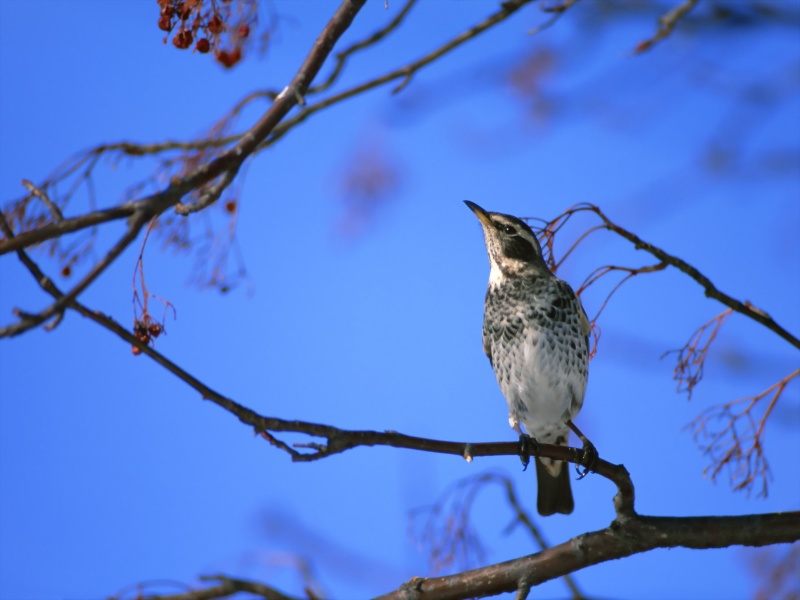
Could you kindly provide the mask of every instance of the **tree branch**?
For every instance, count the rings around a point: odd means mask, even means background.
[[[377,600],[407,600],[419,598],[442,600],[452,600],[487,596],[505,592],[524,591],[531,587],[589,566],[660,548],[684,547],[702,549],[727,547],[732,545],[761,546],[779,543],[791,543],[800,539],[800,512],[779,513],[725,517],[656,517],[634,516],[613,521],[606,529],[583,534],[541,552],[490,566],[443,577],[413,579],[391,593],[381,596]]]
[[[775,322],[766,312],[749,303],[738,300],[719,290],[710,280],[691,265],[680,259],[643,240],[633,233],[611,222],[598,207],[595,211],[606,224],[609,229],[633,243],[637,250],[644,250],[656,257],[663,262],[675,267],[690,277],[703,287],[706,296],[715,299],[723,304],[763,325],[780,336],[794,346],[800,350],[800,340]]]
[[[635,49],[635,53],[641,53],[652,48],[657,42],[671,35],[678,22],[681,20],[698,4],[699,0],[684,0],[684,1],[660,17],[658,23],[658,28],[656,32],[651,38],[644,40],[638,44]]]
[[[143,595],[140,590],[137,600],[214,600],[231,596],[244,592],[269,600],[303,600],[297,597],[290,596],[262,583],[219,575],[200,577],[204,581],[219,581],[218,585],[177,594],[163,595]],[[121,596],[114,596],[108,600],[121,600]]]
[[[430,556],[430,563],[433,574],[448,568],[463,571],[477,564],[485,564],[484,553],[478,535],[472,531],[471,518],[479,493],[495,484],[501,487],[513,517],[511,523],[503,529],[506,534],[520,524],[532,537],[538,550],[542,551],[551,547],[533,518],[523,506],[512,481],[507,475],[491,472],[481,474],[468,476],[450,485],[434,504],[416,509],[411,514],[411,523],[424,522],[418,534],[412,533],[415,544],[424,547]],[[564,582],[569,589],[573,600],[587,600],[571,575],[564,575]]]
[[[287,452],[295,462],[308,462],[317,460],[361,446],[388,446],[461,456],[470,463],[475,456],[519,455],[518,442],[469,443],[435,440],[406,435],[393,431],[344,430],[332,426],[300,421],[293,421],[263,416],[217,392],[142,341],[110,317],[86,307],[69,294],[63,294],[30,258],[24,250],[18,249],[18,256],[44,291],[53,296],[56,301],[52,306],[72,309],[112,332],[148,356],[201,394],[202,398],[211,401],[237,417],[240,421],[253,427],[255,432],[275,446]],[[633,484],[625,467],[598,458],[591,470],[612,481],[619,488],[613,502],[618,516],[629,516],[635,514],[634,507],[635,494]],[[546,444],[540,444],[531,451],[532,455],[582,464],[582,449]],[[301,443],[290,446],[273,436],[270,432],[293,432],[326,439],[326,443]],[[8,237],[14,237],[4,217],[0,212],[0,227]],[[311,451],[300,452],[297,448]]]
[[[407,0],[406,3],[400,11],[388,24],[365,39],[358,42],[354,43],[335,55],[336,64],[329,76],[321,83],[309,89],[307,94],[315,94],[326,90],[334,83],[341,73],[350,55],[369,47],[383,39],[397,28],[402,22],[417,0]]]
[[[295,105],[304,103],[303,99],[310,85],[337,41],[352,22],[358,12],[367,0],[344,0],[315,42],[310,52],[291,82],[277,96],[271,106],[253,127],[244,134],[235,145],[210,162],[201,166],[183,179],[182,185],[192,190],[227,171],[237,173],[243,162],[273,130]]]
[[[16,308],[15,313],[21,317],[18,322],[0,329],[0,338],[18,335],[49,320],[63,312],[78,295],[83,291],[135,240],[148,218],[147,213],[142,212],[133,214],[126,232],[106,254],[70,291],[57,297],[56,301],[40,312],[35,314],[26,313]],[[0,215],[5,236],[12,237],[12,233],[5,217]],[[18,249],[18,253],[23,251]]]
[[[365,82],[306,107],[296,115],[277,126],[270,137],[262,144],[259,150],[272,144],[283,136],[293,127],[299,124],[318,111],[367,91],[399,79],[403,80],[398,86],[393,89],[393,93],[399,92],[410,82],[414,74],[449,52],[511,16],[523,6],[534,0],[511,0],[501,3],[501,9],[423,57],[406,65]]]
[[[138,235],[145,223],[179,201],[187,193],[222,175],[217,185],[212,188],[209,198],[222,192],[222,187],[232,181],[244,161],[267,136],[288,112],[300,101],[338,39],[348,27],[366,0],[344,0],[315,42],[304,62],[290,83],[275,99],[272,105],[253,127],[243,135],[235,145],[215,159],[202,165],[182,178],[174,178],[164,191],[132,204],[138,207],[131,215],[127,231],[106,254],[72,290],[58,298],[56,302],[37,314],[28,314],[18,311],[21,320],[0,330],[0,337],[17,335],[42,323],[59,314],[109,266]],[[102,211],[105,218],[98,221],[89,215],[80,218],[83,227],[122,217],[119,212]],[[77,219],[50,224],[49,237],[62,235],[70,226],[75,227]],[[12,243],[13,233],[3,218],[6,228],[4,232],[8,243],[0,247],[5,252],[23,247]],[[30,237],[36,239],[37,233],[33,230]],[[38,233],[39,241],[48,238]]]
[[[712,282],[697,269],[681,259],[666,252],[660,248],[643,240],[642,238],[611,221],[598,206],[590,204],[579,204],[571,208],[548,225],[546,233],[550,236],[557,231],[572,214],[583,211],[589,211],[595,213],[603,222],[605,228],[621,236],[633,244],[637,250],[644,250],[657,258],[663,263],[674,267],[687,275],[703,287],[706,297],[713,298],[737,312],[746,316],[763,325],[800,350],[800,340],[775,322],[767,312],[746,301],[741,301],[732,297],[718,289]]]
[[[93,211],[79,216],[50,223],[42,227],[17,234],[12,238],[7,236],[0,241],[0,255],[14,251],[20,248],[24,248],[104,223],[129,217],[135,213],[138,207],[147,202],[149,198],[134,202],[130,202],[107,209]]]
[[[415,73],[462,44],[506,19],[532,0],[511,0],[501,4],[501,9],[420,59],[362,84],[306,107],[292,118],[280,121],[304,95],[312,91],[307,88],[319,70],[324,59],[331,50],[326,44],[337,39],[352,20],[353,15],[338,15],[344,9],[353,8],[350,1],[345,2],[323,31],[311,52],[293,80],[281,93],[257,92],[251,94],[234,108],[234,114],[244,103],[263,96],[274,98],[274,104],[249,131],[220,139],[140,145],[126,142],[99,146],[88,153],[94,157],[110,151],[119,151],[132,156],[158,153],[171,150],[192,150],[236,144],[213,159],[183,177],[173,179],[174,189],[169,188],[162,193],[172,192],[175,196],[161,211],[177,204],[183,196],[226,172],[227,176],[205,199],[210,201],[219,196],[234,178],[245,159],[253,153],[273,144],[291,129],[319,111],[364,92],[399,79],[405,80],[394,92],[404,87]],[[104,223],[128,217],[140,210],[152,199],[147,198],[107,209],[96,211],[19,233],[12,239],[0,239],[0,255]],[[374,42],[371,37],[393,30],[413,4],[409,1],[396,19],[373,36],[351,46],[337,56],[344,56]],[[181,209],[181,214],[191,212],[196,202]],[[352,1],[357,11],[366,0]]]

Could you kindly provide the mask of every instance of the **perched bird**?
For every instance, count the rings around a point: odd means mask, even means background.
[[[483,345],[509,409],[509,424],[520,436],[522,461],[527,465],[526,444],[538,442],[550,444],[566,445],[572,428],[583,442],[583,464],[589,467],[598,456],[593,446],[571,421],[582,407],[587,384],[590,324],[580,301],[570,286],[551,272],[544,261],[538,240],[528,225],[516,217],[487,211],[471,201],[464,201],[481,222],[490,264],[489,284],[486,296],[483,329]],[[567,465],[561,461],[537,457],[536,464],[538,488],[537,510],[543,517],[555,513],[570,514],[574,505]],[[521,431],[520,422],[524,426],[527,436]]]

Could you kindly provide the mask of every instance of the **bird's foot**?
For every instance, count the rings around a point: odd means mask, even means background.
[[[578,480],[583,479],[595,466],[599,458],[599,454],[593,444],[588,439],[584,438],[580,461],[580,462],[574,466],[578,475]]]
[[[574,424],[571,420],[567,420],[566,425],[576,434],[583,444],[580,461],[575,467],[579,480],[584,478],[594,467],[599,458],[599,454],[594,446],[582,432]],[[583,467],[582,471],[580,467]]]
[[[529,465],[531,453],[538,453],[539,443],[532,437],[526,434],[521,433],[519,439],[519,456],[523,466],[523,471],[525,471]]]

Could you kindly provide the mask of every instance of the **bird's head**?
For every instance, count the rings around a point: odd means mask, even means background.
[[[490,283],[498,281],[506,277],[546,274],[550,272],[542,256],[542,251],[537,239],[529,226],[517,217],[487,211],[471,201],[464,202],[480,220],[491,266]]]

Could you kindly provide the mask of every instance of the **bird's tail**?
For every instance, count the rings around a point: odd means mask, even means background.
[[[545,459],[549,464],[545,464],[541,459],[535,458],[538,490],[537,509],[540,515],[547,516],[557,513],[568,514],[572,513],[574,508],[574,501],[571,489],[568,464],[561,461],[552,461]]]

